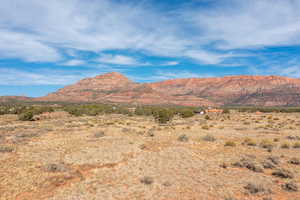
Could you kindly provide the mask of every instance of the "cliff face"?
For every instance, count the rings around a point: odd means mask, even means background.
[[[126,77],[119,73],[113,72],[91,78],[84,79],[73,85],[68,86],[46,96],[41,98],[35,99],[41,101],[60,101],[83,102],[112,102],[127,103],[150,104],[171,104],[197,106],[204,105],[208,106],[227,105],[253,105],[268,106],[291,105],[300,105],[300,80],[296,79],[276,76],[237,76],[217,78],[194,78],[167,80],[162,82],[148,83],[136,83],[131,81]]]

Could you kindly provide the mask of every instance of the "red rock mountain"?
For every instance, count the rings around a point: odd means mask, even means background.
[[[192,78],[168,80],[163,82],[147,83],[137,83],[133,82],[120,73],[113,72],[91,78],[86,78],[73,85],[68,86],[46,96],[41,98],[35,99],[41,101],[56,101],[79,102],[110,102],[136,104],[170,104],[196,106],[205,105],[217,106],[222,105],[249,105],[272,106],[278,106],[289,105],[300,106],[300,79],[275,76],[234,76],[215,78]]]
[[[0,103],[15,102],[19,101],[20,102],[28,101],[32,101],[32,98],[23,96],[0,96]]]

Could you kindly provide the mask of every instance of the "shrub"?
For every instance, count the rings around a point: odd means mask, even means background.
[[[159,122],[160,124],[164,124],[168,122],[173,118],[174,114],[171,110],[165,109],[161,109],[159,110],[154,112],[154,116],[155,120]]]
[[[140,179],[141,183],[145,184],[146,185],[150,185],[154,182],[153,178],[147,176],[145,177],[144,177]]]
[[[272,175],[277,177],[284,178],[292,178],[294,177],[293,173],[286,169],[280,168],[282,169],[278,169],[272,173]]]
[[[13,151],[13,148],[12,147],[4,146],[0,146],[0,153],[9,153]]]
[[[293,146],[293,148],[300,148],[300,142],[295,142]]]
[[[209,126],[205,125],[201,127],[203,128],[201,129],[209,130]]]
[[[265,192],[270,193],[270,190],[266,188],[263,185],[254,183],[251,183],[247,184],[244,188],[251,194],[265,193],[267,193]]]
[[[44,166],[43,169],[44,171],[49,172],[55,173],[60,172],[65,172],[69,170],[69,169],[66,165],[62,164],[48,164]]]
[[[259,173],[263,172],[263,168],[251,158],[242,158],[240,161],[233,163],[233,166],[238,167],[246,168],[252,171],[257,172],[261,172]]]
[[[187,142],[188,141],[188,137],[186,135],[182,135],[178,137],[178,141],[185,142]]]
[[[202,140],[210,142],[212,142],[216,141],[216,138],[214,136],[210,135],[205,135],[207,136],[202,137]]]
[[[291,164],[296,165],[300,165],[300,160],[297,158],[291,158],[288,162]]]
[[[281,148],[285,149],[289,149],[290,148],[290,144],[288,143],[283,143],[282,145],[281,143]]]
[[[212,119],[210,118],[209,115],[205,115],[205,119],[208,120]]]
[[[24,121],[33,121],[34,114],[31,112],[26,112],[19,115],[19,120]]]
[[[224,109],[223,109],[222,113],[225,114],[229,114],[230,112],[230,110],[226,108]]]
[[[261,147],[264,148],[268,149],[272,149],[275,145],[272,141],[268,140],[262,140],[262,142],[260,144]]]
[[[95,139],[96,138],[100,138],[105,136],[105,133],[102,131],[100,131],[94,134]]]
[[[245,138],[243,142],[243,144],[245,144],[249,146],[256,146],[257,145],[255,141],[249,138]]]
[[[224,146],[226,146],[235,147],[236,145],[237,144],[233,141],[227,141]]]
[[[183,110],[179,112],[179,115],[183,118],[187,118],[191,117],[195,115],[194,111],[190,110]]]
[[[270,160],[266,160],[262,162],[262,166],[266,169],[272,169],[276,168],[276,165],[272,162]]]
[[[298,185],[297,184],[293,182],[288,182],[290,183],[286,183],[282,185],[282,189],[283,189],[290,192],[297,192],[298,190]]]

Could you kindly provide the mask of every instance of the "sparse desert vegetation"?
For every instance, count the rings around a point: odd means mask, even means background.
[[[241,200],[267,199],[280,200],[298,200],[300,196],[300,112],[255,112],[236,109],[229,109],[221,113],[209,113],[202,115],[195,113],[195,108],[147,106],[133,108],[125,105],[108,105],[94,104],[70,105],[56,104],[54,105],[2,105],[0,119],[0,178],[0,199],[32,200],[53,199],[63,200],[72,199],[88,200],[93,199],[129,199],[139,199],[218,200],[230,199]]]

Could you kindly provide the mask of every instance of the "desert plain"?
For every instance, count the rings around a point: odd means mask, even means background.
[[[132,116],[113,114],[90,116],[75,117],[63,112],[50,114],[54,116],[34,121],[19,121],[17,115],[0,115],[0,200],[143,200],[286,200],[300,200],[300,113],[243,113],[234,111],[229,114],[222,114],[196,115],[190,118],[175,117],[172,121],[164,125],[160,125],[151,116]]]

